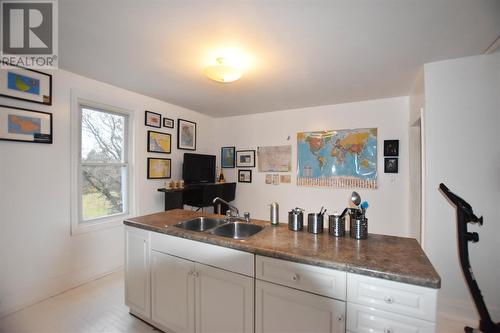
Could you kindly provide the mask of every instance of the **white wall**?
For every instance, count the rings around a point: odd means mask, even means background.
[[[478,56],[440,62],[425,65],[425,97],[426,191],[425,228],[426,240],[424,248],[443,280],[440,295],[440,312],[446,316],[452,316],[459,320],[468,321],[475,318],[471,298],[459,266],[456,237],[455,209],[438,190],[439,183],[443,182],[453,191],[470,203],[478,216],[483,214],[485,223],[483,227],[472,226],[470,230],[480,232],[480,243],[470,245],[471,262],[476,277],[493,317],[496,321],[500,321],[500,252],[498,244],[500,229],[498,208],[500,197],[500,53],[486,56]]]
[[[121,266],[123,262],[123,229],[119,227],[74,236],[70,236],[70,90],[75,89],[86,92],[104,100],[107,104],[135,111],[135,156],[134,160],[137,215],[163,210],[163,195],[156,190],[164,181],[146,179],[146,157],[156,155],[146,153],[146,135],[147,129],[144,125],[144,110],[152,110],[174,119],[181,117],[198,123],[198,153],[208,153],[213,151],[211,118],[192,111],[63,71],[53,71],[53,106],[45,106],[4,98],[0,99],[1,104],[52,112],[54,124],[54,143],[50,145],[0,141],[0,315],[72,287]],[[173,153],[169,156],[161,154],[155,156],[172,158],[173,166],[172,175],[174,180],[181,177],[182,152],[176,149],[176,129],[161,129],[172,134]]]
[[[216,147],[227,146],[236,146],[236,150],[255,149],[260,146],[285,145],[292,144],[292,184],[265,185],[265,173],[260,173],[253,167],[253,180],[252,184],[238,183],[235,204],[242,211],[250,211],[254,218],[269,219],[269,204],[276,200],[280,205],[280,221],[287,222],[287,211],[297,206],[304,208],[307,212],[318,211],[323,204],[329,212],[340,211],[347,205],[352,189],[340,189],[297,187],[295,183],[296,167],[296,132],[336,129],[378,127],[378,172],[379,188],[375,190],[358,190],[362,197],[371,204],[366,216],[369,218],[369,232],[407,236],[409,231],[408,226],[408,134],[409,106],[407,97],[394,98],[308,108],[217,119],[215,127],[218,133]],[[400,148],[399,173],[394,176],[395,184],[391,183],[391,175],[383,173],[383,139],[400,139]],[[224,169],[224,174],[229,181],[237,181],[237,169]]]

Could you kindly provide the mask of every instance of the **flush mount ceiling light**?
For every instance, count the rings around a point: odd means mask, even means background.
[[[233,64],[227,59],[223,57],[217,57],[215,63],[205,68],[205,75],[212,80],[217,82],[226,83],[233,82],[241,78],[242,74],[243,74],[242,69],[238,68],[235,64]]]

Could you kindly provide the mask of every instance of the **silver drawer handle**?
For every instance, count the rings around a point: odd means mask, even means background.
[[[386,333],[393,333],[393,329],[391,328],[384,328],[383,332]]]
[[[384,301],[388,304],[392,304],[394,301],[394,299],[390,296],[386,296],[385,298],[384,296]],[[392,332],[387,332],[390,333]]]
[[[297,274],[293,274],[292,279],[294,281],[298,281],[299,279],[299,275]]]

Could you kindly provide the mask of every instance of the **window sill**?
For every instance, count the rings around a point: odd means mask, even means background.
[[[94,232],[106,229],[119,227],[119,226],[123,225],[123,221],[131,216],[130,214],[119,214],[121,215],[116,215],[109,218],[101,219],[97,221],[92,221],[80,222],[72,223],[71,228],[71,235],[74,236],[81,234],[87,233]]]

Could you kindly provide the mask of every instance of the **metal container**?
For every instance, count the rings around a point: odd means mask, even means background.
[[[352,218],[351,216],[350,221],[350,237],[356,239],[366,239],[368,236],[368,219],[366,218]]]
[[[288,212],[288,229],[294,231],[299,231],[303,230],[303,210],[299,208],[296,208]]]
[[[309,213],[308,216],[308,232],[311,233],[316,234],[323,233],[323,215],[321,215],[317,213]]]
[[[279,204],[276,202],[272,202],[274,203],[270,204],[270,219],[271,225],[279,225]]]
[[[336,237],[341,237],[345,236],[345,216],[343,216],[339,214],[334,214],[329,216],[329,234]]]

